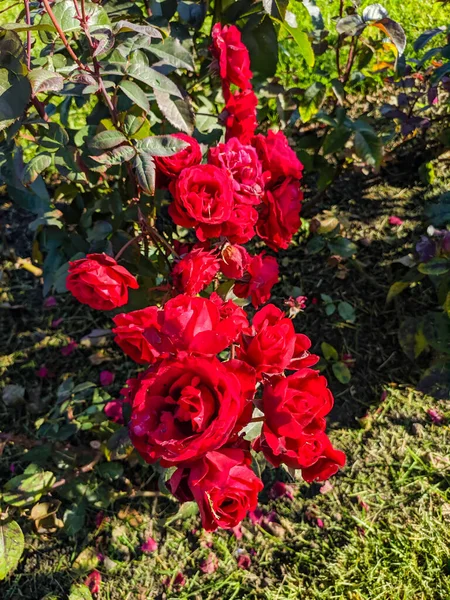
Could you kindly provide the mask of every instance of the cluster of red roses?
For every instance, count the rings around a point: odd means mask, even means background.
[[[258,234],[272,249],[286,248],[298,227],[301,196],[299,185],[302,167],[282,133],[254,136],[256,124],[256,100],[252,90],[248,53],[235,26],[214,25],[212,50],[221,79],[226,105],[227,142],[209,150],[208,164],[201,164],[202,154],[197,141],[183,134],[175,134],[187,143],[175,156],[157,158],[159,184],[168,186],[173,198],[168,211],[176,224],[194,229],[198,240],[194,246],[177,244],[179,259],[172,270],[172,284],[179,293],[160,307],[153,306],[114,317],[116,342],[136,363],[149,366],[147,370],[126,383],[123,401],[131,405],[130,436],[136,449],[149,464],[158,461],[163,467],[176,467],[167,485],[180,502],[195,500],[199,506],[204,529],[234,528],[255,506],[263,484],[251,468],[250,445],[244,434],[256,407],[263,413],[261,434],[252,442],[253,451],[262,452],[270,463],[300,469],[305,481],[324,480],[346,463],[344,453],[333,448],[325,432],[325,417],[334,403],[325,378],[311,368],[319,358],[309,353],[311,342],[305,335],[295,333],[292,321],[271,303],[256,312],[250,324],[245,311],[231,300],[226,301],[214,291],[208,298],[198,296],[221,271],[224,277],[235,280],[233,291],[239,297],[250,297],[255,308],[269,300],[271,289],[278,279],[277,260],[262,253],[252,257],[242,245]],[[136,279],[107,255],[90,255],[71,264],[66,287],[81,301],[99,309],[111,309],[127,303],[127,287],[137,287]],[[250,113],[240,109],[249,97],[254,99]]]

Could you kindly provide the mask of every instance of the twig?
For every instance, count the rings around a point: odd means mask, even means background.
[[[60,479],[54,483],[51,489],[53,490],[57,489],[61,487],[70,481],[77,478],[80,475],[92,471],[97,464],[102,458],[102,454],[99,452],[93,460],[89,463],[77,469],[71,474],[65,478]]]
[[[48,0],[42,0],[44,7],[60,37],[62,42],[66,48],[68,52],[71,57],[81,69],[85,70],[90,71],[90,69],[80,61],[72,49],[60,25],[53,12]]]
[[[124,252],[128,247],[134,243],[139,243],[142,239],[142,234],[138,235],[138,236],[133,238],[126,243],[119,251],[115,257],[115,261],[116,259],[117,263]]]
[[[31,68],[31,47],[32,41],[31,36],[31,32],[29,29],[27,32],[27,66],[29,71]],[[26,24],[31,27],[31,16],[30,11],[29,0],[24,0],[24,4],[26,17]]]

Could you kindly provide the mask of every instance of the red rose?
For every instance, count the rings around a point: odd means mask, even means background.
[[[204,241],[208,238],[221,236],[222,224],[229,219],[233,206],[233,191],[232,182],[225,171],[212,165],[197,165],[183,170],[178,179],[171,184],[170,189],[174,199],[169,208],[169,213],[176,224],[185,227],[195,227],[198,239]]]
[[[230,138],[237,138],[244,144],[248,144],[252,139],[257,126],[256,111],[258,100],[255,94],[252,90],[246,90],[239,93],[231,94],[226,102],[225,108],[221,114],[220,118],[226,128],[226,140],[230,140]]]
[[[173,133],[172,136],[187,142],[187,146],[175,154],[168,156],[162,156],[154,158],[157,169],[165,176],[171,180],[179,176],[182,170],[188,167],[200,164],[202,157],[202,153],[200,145],[195,139],[188,135],[183,133]]]
[[[219,75],[223,82],[223,84],[228,89],[231,83],[243,90],[251,88],[251,79],[253,75],[250,69],[250,60],[248,50],[241,40],[241,34],[237,27],[232,25],[222,27],[220,23],[216,23],[212,30],[212,37],[213,43],[211,47],[211,51],[217,63]]]
[[[255,149],[249,145],[244,145],[236,138],[231,138],[227,143],[219,145],[210,149],[208,156],[208,162],[225,170],[233,181],[234,195],[236,202],[255,205],[261,202],[264,190],[264,182],[262,174],[262,166]]]
[[[264,200],[263,208],[259,216],[259,220],[257,224],[257,233],[266,243],[270,247],[276,251],[288,248],[293,236],[298,230],[301,224],[300,216],[301,204],[303,196],[300,190],[298,180],[290,179],[285,179],[282,183],[274,188],[267,190]]]
[[[88,254],[85,258],[70,262],[69,272],[66,281],[66,287],[78,301],[98,310],[110,310],[125,305],[128,301],[128,287],[136,290],[139,286],[135,278],[112,258],[104,254]]]
[[[247,267],[247,272],[242,282],[237,282],[234,287],[234,292],[237,297],[244,298],[251,297],[253,306],[256,308],[261,304],[266,302],[270,299],[272,287],[279,281],[279,271],[278,264],[275,258],[270,256],[264,256],[264,251],[260,254],[252,257]]]
[[[199,355],[214,355],[224,350],[237,336],[237,322],[242,321],[231,310],[226,311],[215,302],[204,298],[181,294],[165,303],[163,310],[153,307],[118,315],[113,320],[117,326],[113,331],[116,335],[115,340],[125,353],[140,364],[152,364],[158,359],[176,355],[180,352]]]
[[[239,360],[224,364],[214,357],[209,358],[185,356],[176,359],[164,361],[149,369],[140,382],[139,388],[134,396],[130,424],[130,437],[136,449],[147,462],[152,463],[159,459],[164,467],[198,459],[208,452],[219,448],[227,442],[242,414],[251,402],[255,389],[255,377],[249,386],[249,372],[235,367]]]
[[[251,143],[256,149],[263,166],[263,171],[270,173],[270,186],[274,185],[284,178],[292,178],[300,180],[302,176],[303,165],[298,159],[295,153],[290,147],[286,136],[280,131],[276,133],[270,130],[265,138],[260,133],[252,139]]]
[[[177,262],[172,271],[172,277],[175,288],[181,292],[184,292],[190,295],[196,295],[211,283],[219,270],[219,261],[215,255],[200,248],[196,248],[183,256],[179,262]]]
[[[244,309],[240,307],[231,300],[225,301],[215,292],[210,295],[210,300],[218,307],[221,321],[222,323],[222,327],[226,327],[227,335],[231,342],[235,342],[242,330],[248,327],[249,325],[246,313]]]
[[[236,203],[227,222],[223,224],[222,235],[226,236],[231,243],[236,244],[242,244],[251,240],[255,235],[255,226],[258,220],[258,214],[254,207],[246,204]]]
[[[151,306],[143,309],[117,315],[113,319],[116,326],[113,330],[116,336],[115,341],[126,354],[139,364],[150,364],[154,362],[159,358],[161,351],[161,347],[156,348],[149,342],[145,336],[145,331],[155,330],[157,336],[161,329],[159,322],[158,323],[159,309],[155,306]]]
[[[177,469],[167,484],[172,492],[180,501],[195,500],[199,507],[204,529],[208,531],[215,531],[218,527],[230,529],[236,526],[244,519],[248,511],[255,510],[258,499],[258,494],[263,488],[263,484],[250,467],[251,455],[243,450],[231,448],[224,448],[219,451],[210,452],[200,460],[193,463]]]
[[[237,245],[226,244],[221,253],[220,269],[226,278],[233,279],[241,279],[244,275],[247,266],[250,260],[250,256],[247,251],[243,246]]]
[[[326,425],[325,418],[333,406],[333,397],[327,386],[327,379],[312,369],[302,369],[296,373],[285,378],[276,378],[265,384],[263,395],[263,408],[265,419],[261,435],[255,443],[255,448],[262,450],[267,459],[276,467],[283,463],[294,469],[302,469],[302,475],[306,481],[325,480],[345,464],[345,453],[333,448],[325,432]]]
[[[256,313],[252,322],[252,328],[241,335],[240,345],[238,349],[238,358],[255,368],[258,375],[282,373],[286,369],[297,369],[315,364],[318,360],[317,356],[309,354],[308,349],[311,343],[305,335],[296,334],[292,321],[285,317],[284,313],[273,304],[269,304]]]

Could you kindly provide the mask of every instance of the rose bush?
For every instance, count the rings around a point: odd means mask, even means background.
[[[169,215],[177,225],[191,229],[200,243],[179,245],[172,252],[169,297],[160,307],[153,306],[114,316],[116,343],[139,364],[150,365],[146,371],[128,382],[121,406],[130,406],[129,432],[133,445],[146,462],[178,467],[167,484],[179,501],[196,500],[206,530],[236,526],[255,505],[263,484],[250,468],[252,457],[244,435],[257,405],[264,413],[261,433],[253,443],[253,452],[262,452],[271,465],[301,469],[305,481],[325,480],[346,463],[343,453],[333,448],[325,432],[325,417],[332,407],[332,397],[324,378],[311,368],[319,359],[308,351],[312,344],[306,335],[296,333],[291,319],[271,303],[255,313],[250,326],[246,312],[232,300],[248,297],[256,309],[270,299],[272,287],[279,281],[277,259],[264,253],[253,255],[242,245],[257,235],[274,251],[287,247],[300,224],[302,166],[282,132],[253,135],[254,127],[238,132],[234,123],[225,122],[227,141],[209,149],[206,163],[200,163],[199,145],[185,136],[177,136],[189,145],[172,155],[155,159],[158,179],[170,179]],[[233,96],[231,85],[241,88],[238,94],[252,93],[248,56],[236,27],[215,25],[213,31],[213,51],[227,104]],[[225,298],[214,290],[229,279],[232,285]],[[115,405],[107,408],[112,418],[122,420]],[[78,294],[79,299],[93,306],[96,299]],[[254,106],[251,119],[256,122]]]

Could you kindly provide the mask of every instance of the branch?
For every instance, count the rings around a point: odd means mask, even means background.
[[[53,12],[48,0],[42,0],[44,7],[60,37],[62,42],[66,48],[69,54],[79,67],[80,69],[87,70],[91,70],[80,61],[72,49],[62,29]]]

